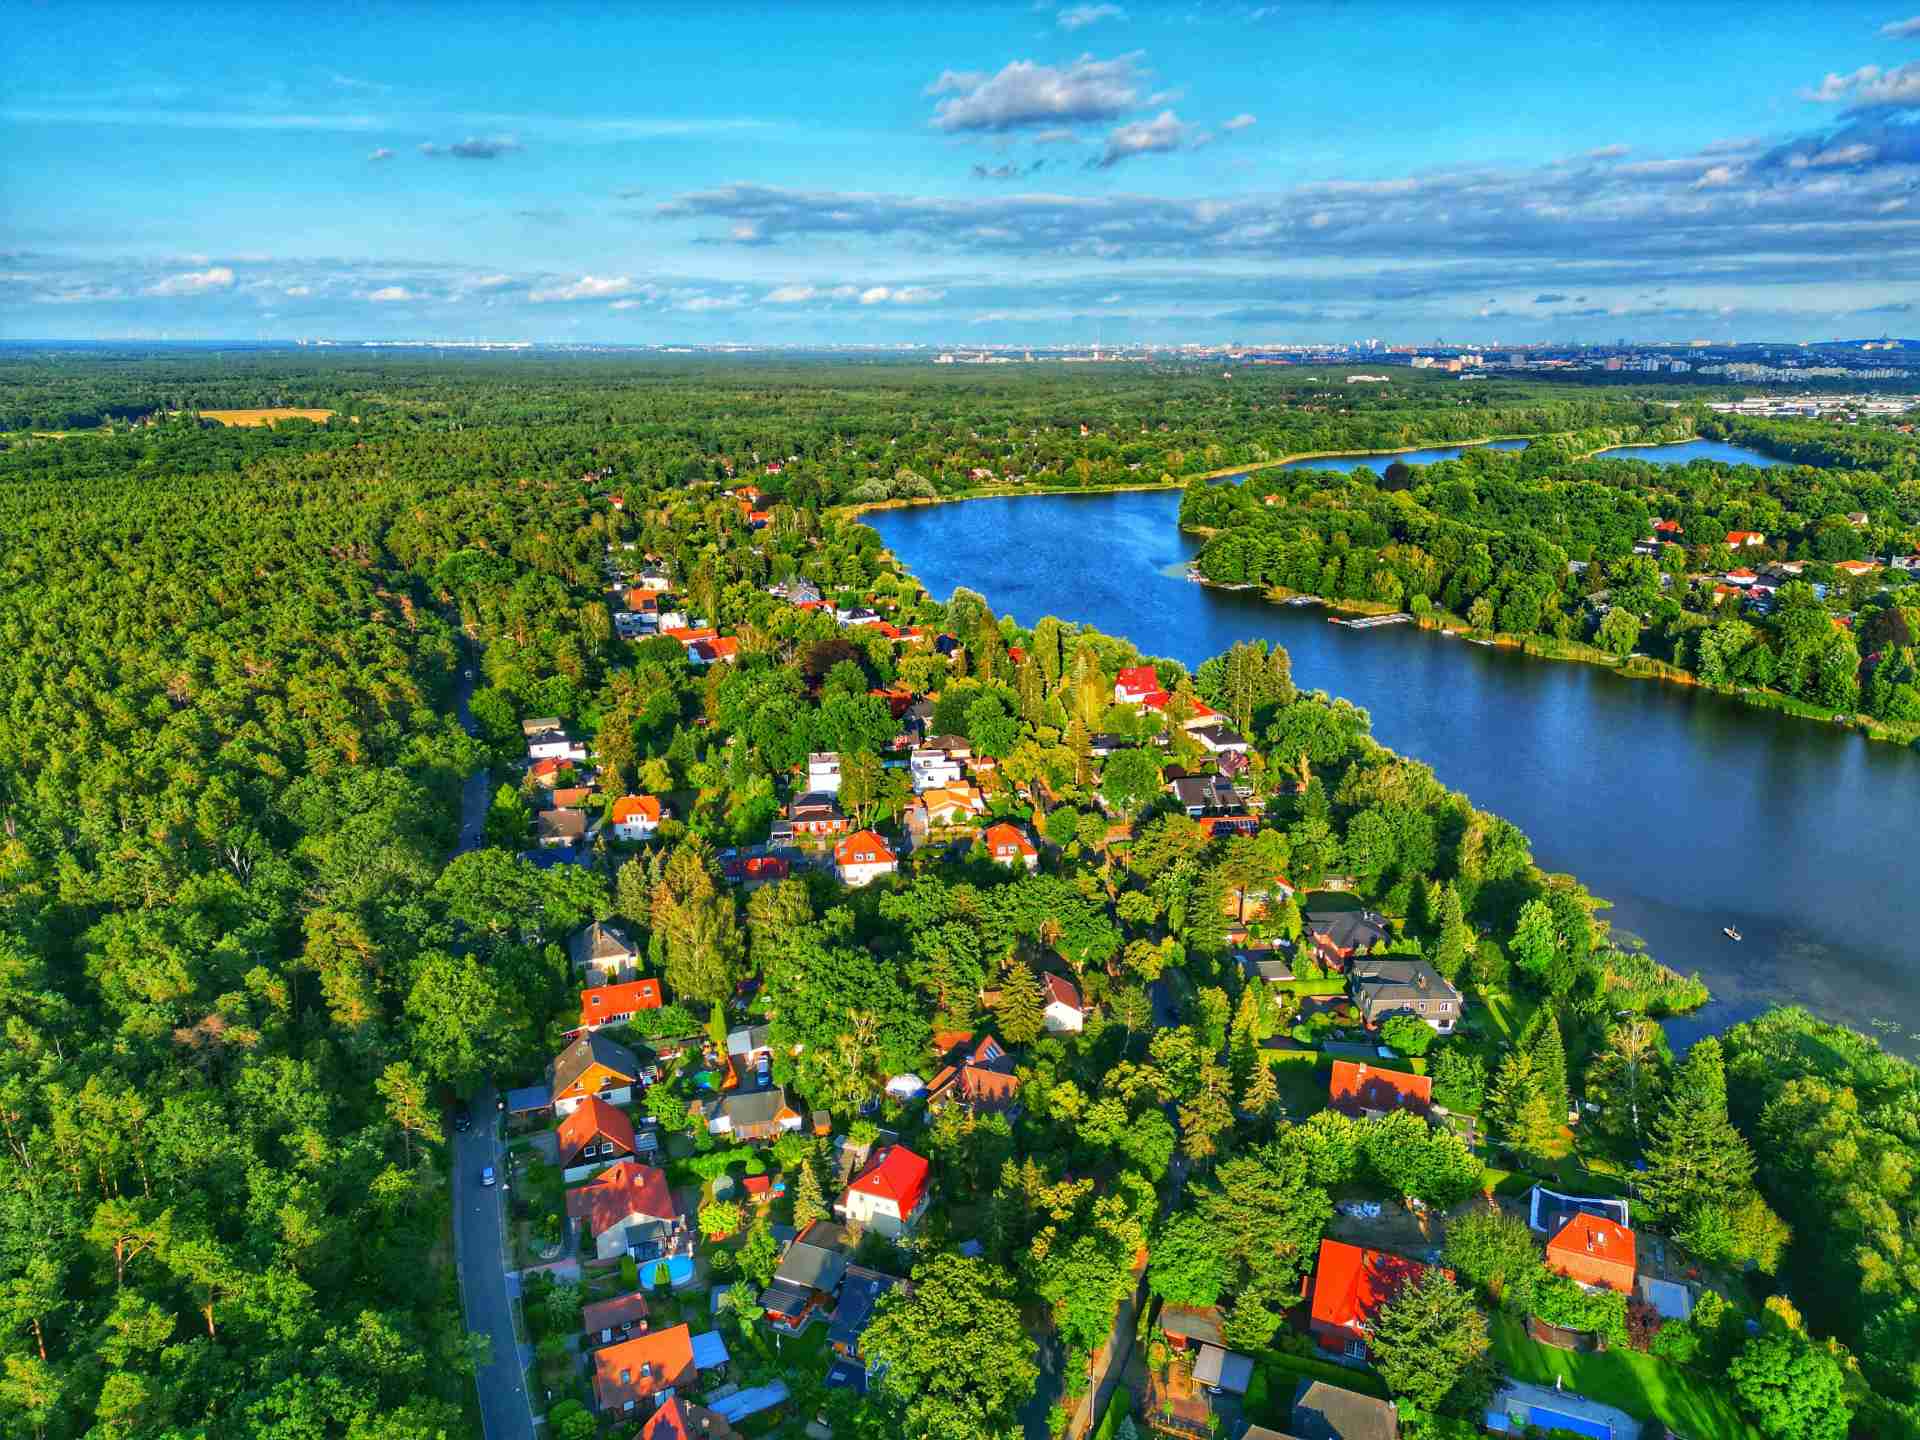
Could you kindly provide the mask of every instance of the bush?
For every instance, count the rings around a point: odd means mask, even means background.
[[[1410,1015],[1393,1015],[1384,1022],[1381,1029],[1381,1039],[1389,1046],[1401,1054],[1416,1057],[1424,1055],[1431,1049],[1438,1037],[1432,1027],[1418,1017]]]
[[[619,1264],[619,1277],[623,1292],[631,1292],[638,1289],[638,1274],[637,1263],[631,1255],[621,1257]]]

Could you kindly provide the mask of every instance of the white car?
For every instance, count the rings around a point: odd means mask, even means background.
[[[483,1187],[493,1187],[497,1181],[494,1167],[488,1166],[483,1168],[481,1176],[481,1183]]]

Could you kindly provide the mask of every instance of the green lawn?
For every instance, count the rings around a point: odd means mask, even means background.
[[[1640,1418],[1657,1418],[1690,1440],[1761,1440],[1760,1433],[1740,1418],[1723,1386],[1647,1355],[1625,1349],[1589,1354],[1568,1352],[1537,1344],[1526,1335],[1523,1322],[1506,1315],[1495,1315],[1490,1328],[1495,1362],[1516,1380],[1551,1386],[1556,1376],[1563,1377],[1567,1388],[1595,1401],[1617,1407]]]
[[[1261,1055],[1272,1067],[1282,1103],[1291,1119],[1299,1120],[1326,1107],[1328,1078],[1320,1070],[1321,1055],[1312,1051],[1261,1051]]]
[[[1278,1428],[1290,1422],[1293,1397],[1301,1379],[1318,1380],[1336,1387],[1379,1398],[1389,1395],[1384,1382],[1372,1371],[1349,1368],[1332,1362],[1270,1350],[1256,1356],[1254,1371],[1245,1399],[1246,1414],[1256,1423]]]

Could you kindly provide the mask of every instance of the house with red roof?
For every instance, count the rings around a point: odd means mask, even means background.
[[[897,858],[880,835],[871,829],[862,829],[846,836],[835,844],[834,854],[835,872],[843,884],[855,888],[864,886],[881,877],[894,874],[897,869]]]
[[[787,859],[775,856],[750,856],[743,858],[737,857],[723,862],[723,874],[730,883],[750,892],[763,885],[788,878],[791,872]]]
[[[1320,1347],[1361,1363],[1369,1360],[1368,1340],[1380,1310],[1426,1270],[1425,1265],[1385,1252],[1371,1250],[1330,1239],[1322,1239],[1313,1280],[1309,1328]]]
[[[1679,522],[1669,519],[1657,519],[1652,526],[1656,535],[1668,537],[1679,537],[1685,533]]]
[[[1730,548],[1748,548],[1765,546],[1766,540],[1764,533],[1742,530],[1727,531],[1724,543]]]
[[[593,1238],[599,1259],[617,1259],[628,1254],[633,1244],[646,1239],[669,1239],[683,1228],[664,1170],[625,1159],[602,1171],[588,1183],[565,1192],[566,1214]]]
[[[900,1144],[880,1148],[849,1186],[836,1209],[851,1223],[861,1224],[893,1239],[910,1230],[924,1213],[930,1197],[928,1161]]]
[[[644,1334],[600,1350],[593,1355],[595,1403],[602,1416],[632,1415],[655,1403],[664,1394],[691,1386],[697,1374],[689,1325],[683,1323],[668,1329]]]
[[[1369,1118],[1405,1109],[1424,1116],[1432,1109],[1432,1078],[1346,1060],[1336,1060],[1333,1064],[1329,1088],[1329,1105],[1351,1116]]]
[[[1040,975],[1045,1002],[1044,1017],[1045,1028],[1051,1033],[1079,1033],[1084,1027],[1085,1013],[1080,995],[1075,986],[1063,976],[1050,972]]]
[[[1023,866],[1030,872],[1038,868],[1038,849],[1020,828],[1006,822],[997,822],[986,830],[983,839],[989,858],[995,863],[1011,868]]]
[[[639,843],[653,838],[663,817],[663,808],[659,797],[629,795],[617,800],[612,808],[610,818],[616,837],[630,843]]]
[[[606,1164],[622,1158],[633,1158],[636,1148],[634,1127],[625,1112],[594,1095],[565,1116],[557,1126],[558,1160],[563,1170],[582,1165]]]
[[[567,1034],[572,1037],[590,1033],[604,1026],[629,1024],[638,1011],[660,1009],[665,1002],[661,982],[655,977],[589,988],[582,993],[580,1024]]]
[[[663,1402],[653,1416],[640,1430],[638,1440],[736,1440],[740,1433],[719,1413],[675,1396]]]
[[[1633,1232],[1612,1219],[1576,1211],[1546,1245],[1546,1267],[1589,1288],[1607,1288],[1629,1295],[1633,1292],[1636,1274],[1636,1240]]]
[[[1119,704],[1142,705],[1151,695],[1164,694],[1153,665],[1138,665],[1122,669],[1116,677],[1114,688],[1114,701]]]
[[[972,1043],[972,1035],[960,1035],[957,1051],[927,1085],[927,1104],[931,1113],[955,1104],[972,1111],[1007,1111],[1015,1106],[1021,1084],[1012,1060],[996,1038],[989,1034]]]

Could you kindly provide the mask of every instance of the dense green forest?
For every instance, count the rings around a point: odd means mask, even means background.
[[[1283,874],[1303,895],[1333,878],[1387,918],[1391,952],[1428,961],[1500,1024],[1405,1044],[1450,1107],[1477,1117],[1503,1173],[1552,1175],[1571,1162],[1564,1117],[1576,1092],[1599,1105],[1586,1178],[1643,1176],[1655,1222],[1730,1292],[1723,1310],[1655,1336],[1675,1370],[1709,1378],[1740,1362],[1744,1413],[1773,1414],[1765,1367],[1783,1355],[1885,1435],[1917,1433],[1916,1070],[1862,1038],[1783,1011],[1675,1058],[1654,1020],[1701,1003],[1703,988],[1610,935],[1598,900],[1535,864],[1525,836],[1373,740],[1364,710],[1295,686],[1285,652],[1245,644],[1192,672],[1154,661],[1174,721],[1206,702],[1250,737],[1254,834],[1215,833],[1165,795],[1168,767],[1207,763],[1190,734],[1112,700],[1132,645],[1048,618],[1023,629],[968,591],[936,602],[835,504],[970,487],[976,467],[1064,484],[1118,482],[1139,466],[1180,477],[1287,453],[1528,432],[1568,436],[1508,463],[1476,455],[1401,490],[1296,473],[1220,488],[1223,527],[1266,545],[1264,493],[1286,494],[1303,544],[1388,550],[1387,521],[1417,512],[1429,551],[1487,533],[1420,576],[1435,601],[1488,550],[1466,606],[1551,570],[1539,607],[1574,613],[1555,523],[1521,518],[1564,484],[1562,533],[1603,564],[1656,513],[1816,540],[1790,471],[1693,477],[1570,459],[1581,447],[1671,423],[1665,407],[1523,384],[1332,396],[1311,376],[1067,371],[954,376],[921,367],[310,358],[7,358],[0,379],[15,428],[102,427],[61,440],[15,436],[0,454],[0,1018],[0,1435],[148,1440],[199,1435],[417,1440],[478,1433],[448,1234],[443,1109],[482,1079],[537,1076],[579,1005],[563,942],[586,919],[620,917],[691,1025],[745,993],[779,1040],[778,1080],[845,1126],[892,1072],[932,1067],[936,1030],[990,1027],[1017,1052],[1025,1102],[1015,1117],[887,1108],[880,1116],[932,1159],[941,1200],[916,1257],[919,1298],[885,1304],[871,1342],[890,1376],[864,1399],[797,1374],[787,1433],[826,1407],[838,1435],[1002,1436],[1036,1384],[1033,1326],[1083,1361],[1103,1339],[1144,1242],[1154,1294],[1224,1307],[1236,1347],[1274,1354],[1337,1192],[1363,1189],[1449,1207],[1494,1182],[1460,1138],[1403,1121],[1289,1120],[1326,1102],[1311,1059],[1330,1026],[1311,989],[1269,993],[1234,960],[1228,908]],[[841,752],[848,810],[891,834],[906,806],[885,688],[929,698],[932,725],[995,761],[985,803],[1047,845],[1039,873],[1001,870],[978,847],[918,852],[898,878],[855,892],[813,873],[737,897],[717,852],[762,839],[809,750]],[[672,815],[652,850],[539,869],[516,854],[521,720],[552,714],[592,741],[604,792],[666,796]],[[1424,1296],[1381,1380],[1432,1437],[1455,1435],[1490,1378],[1472,1341],[1479,1311],[1524,1303],[1489,1293],[1463,1238],[1457,1288]],[[627,544],[669,573],[687,609],[740,641],[738,663],[697,670],[677,640],[617,638],[604,568]],[[794,578],[959,642],[950,655],[784,602],[767,587]],[[1880,527],[1912,526],[1912,481],[1818,471]],[[491,845],[453,860],[462,779],[486,765],[500,786]],[[340,410],[333,422],[229,431],[196,421],[197,409],[283,403]],[[1071,975],[1093,1012],[1084,1035],[1045,1034],[1038,975]],[[648,1104],[703,1155],[713,1143],[667,1084]],[[741,1373],[787,1374],[758,1327],[734,1336]],[[460,670],[478,658],[474,738],[452,719]],[[1298,940],[1302,907],[1286,902],[1252,936]],[[770,521],[754,530],[725,486],[752,481]],[[939,1342],[952,1313],[981,1321],[964,1351]],[[1417,1367],[1440,1326],[1461,1365]],[[1574,1298],[1552,1291],[1535,1312],[1589,1319]],[[1340,531],[1306,519],[1346,495]],[[1096,762],[1093,733],[1135,742]],[[1272,1064],[1272,1040],[1310,1063]]]
[[[1388,465],[1384,473],[1266,472],[1235,485],[1189,485],[1180,523],[1211,534],[1196,564],[1214,582],[1277,585],[1296,592],[1462,618],[1478,632],[1588,643],[1616,658],[1639,653],[1684,669],[1708,684],[1778,692],[1836,712],[1862,712],[1911,732],[1920,722],[1920,594],[1910,573],[1881,563],[1920,550],[1920,484],[1913,475],[1920,444],[1889,427],[1850,429],[1800,422],[1725,421],[1708,416],[1704,430],[1810,463],[1769,468],[1706,462],[1671,467],[1630,459],[1574,459],[1562,448],[1537,444],[1517,453],[1481,450],[1423,468]],[[1771,561],[1791,568],[1766,606],[1723,578],[1734,568],[1765,569]],[[1759,532],[1763,543],[1729,547],[1732,532]]]

